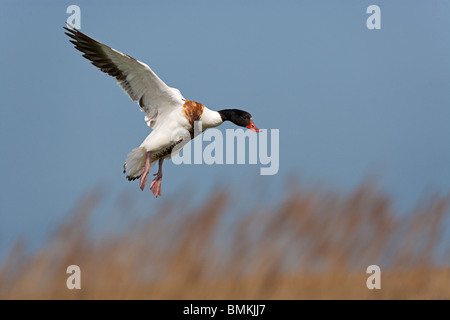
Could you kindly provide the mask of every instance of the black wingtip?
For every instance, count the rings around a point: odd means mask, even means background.
[[[66,21],[66,25],[68,26],[63,26],[64,31],[65,30],[69,32],[65,32],[66,35],[73,37],[82,32],[80,32],[80,31],[68,23]]]
[[[68,27],[63,26],[64,29],[69,30],[74,30],[75,29],[76,30],[72,25],[67,22],[64,23],[71,29],[66,28]]]

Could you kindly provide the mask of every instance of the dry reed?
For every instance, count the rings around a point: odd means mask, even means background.
[[[135,222],[120,230],[96,236],[90,227],[92,214],[102,198],[99,193],[94,193],[81,202],[69,221],[60,226],[50,241],[37,252],[30,255],[25,254],[24,245],[19,242],[0,263],[0,299],[450,299],[450,278],[448,237],[449,197],[433,197],[423,202],[412,212],[400,215],[394,212],[391,199],[377,190],[374,184],[366,183],[349,195],[320,190],[306,191],[296,187],[277,203],[262,209],[257,206],[245,212],[237,210],[235,195],[223,191],[213,192],[205,205],[186,211],[185,204],[187,199],[167,199],[156,212],[142,220],[127,216],[127,204],[121,204],[121,219]],[[66,267],[73,264],[81,266],[82,290],[67,290],[66,285]],[[379,265],[382,271],[381,290],[369,290],[366,286],[366,267],[373,264]]]

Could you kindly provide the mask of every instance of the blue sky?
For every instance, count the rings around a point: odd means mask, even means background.
[[[21,235],[38,244],[53,226],[66,217],[80,198],[100,184],[112,195],[127,193],[143,208],[154,208],[160,199],[155,199],[148,189],[141,193],[136,182],[127,182],[122,173],[123,161],[130,150],[140,144],[149,131],[138,108],[109,77],[96,69],[75,50],[61,29],[68,16],[65,9],[73,3],[81,7],[81,30],[96,39],[148,64],[168,85],[178,88],[186,98],[203,103],[211,109],[238,108],[251,112],[257,126],[264,129],[280,129],[280,170],[276,176],[259,176],[259,165],[201,165],[177,166],[168,162],[164,164],[163,197],[170,198],[187,189],[199,190],[195,201],[201,201],[209,190],[226,186],[239,187],[252,198],[252,184],[263,185],[276,193],[286,177],[296,174],[304,187],[323,185],[348,192],[371,176],[378,176],[380,187],[394,197],[396,207],[403,211],[416,204],[422,195],[434,191],[450,193],[450,62],[450,3],[443,1],[177,1],[126,2],[94,1],[4,1],[0,12],[1,66],[1,129],[0,252]],[[367,30],[367,7],[373,4],[381,6],[381,30]],[[220,129],[234,128],[227,122]]]

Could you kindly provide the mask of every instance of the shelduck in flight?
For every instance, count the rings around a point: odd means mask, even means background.
[[[137,101],[141,109],[145,114],[145,122],[153,129],[139,147],[132,150],[127,156],[124,166],[124,172],[129,181],[140,178],[140,189],[144,190],[149,173],[150,166],[158,160],[159,168],[150,186],[151,191],[156,197],[161,195],[162,167],[164,160],[179,152],[186,142],[208,128],[217,127],[225,121],[230,121],[238,126],[245,127],[256,132],[260,130],[254,124],[250,113],[236,109],[226,109],[218,111],[210,110],[200,103],[188,100],[183,97],[178,89],[169,87],[151,70],[149,66],[127,55],[117,51],[93,39],[76,29],[64,27],[65,34],[69,36],[76,49],[82,52],[83,56],[102,71],[115,78],[117,82],[133,101]],[[201,123],[199,130],[194,130],[194,123]]]

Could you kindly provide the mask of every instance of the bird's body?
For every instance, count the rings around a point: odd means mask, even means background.
[[[180,143],[187,142],[208,128],[216,127],[224,122],[217,111],[210,110],[201,104],[193,101],[186,100],[184,104],[180,107],[175,109],[164,118],[145,139],[140,146],[132,151],[126,161],[124,167],[124,174],[127,170],[127,163],[131,164],[136,156],[141,159],[136,166],[128,166],[131,169],[126,177],[130,180],[134,180],[140,177],[142,170],[141,163],[145,163],[145,152],[152,152],[150,160],[150,165],[161,159],[167,159],[175,155],[181,151]],[[196,131],[194,126],[196,121],[203,126]]]
[[[76,29],[64,27],[76,49],[83,52],[83,56],[102,71],[114,77],[117,82],[133,101],[138,102],[141,110],[145,112],[145,122],[153,129],[139,147],[132,150],[128,155],[125,161],[124,168],[128,180],[134,180],[140,177],[140,188],[144,189],[151,164],[159,161],[159,169],[150,187],[155,196],[161,195],[162,164],[165,159],[169,158],[179,152],[186,142],[205,130],[219,125],[228,120],[240,126],[244,126],[256,132],[260,132],[254,125],[250,114],[242,110],[230,109],[214,111],[197,102],[186,100],[178,89],[169,87],[145,64],[125,54],[119,52],[93,39]]]

